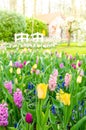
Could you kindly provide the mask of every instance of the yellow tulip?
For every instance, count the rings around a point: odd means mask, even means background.
[[[60,100],[60,94],[58,92],[56,95],[56,99],[59,100]]]
[[[10,68],[9,72],[10,71],[11,74],[13,72],[13,68]]]
[[[66,93],[60,95],[60,100],[64,105],[68,105],[69,107],[70,103],[70,94]]]
[[[16,77],[14,80],[15,84],[18,84],[18,81]]]
[[[12,61],[10,61],[9,66],[12,66],[13,65]]]
[[[32,69],[37,69],[37,64],[34,64],[32,67]]]
[[[46,84],[41,83],[37,85],[37,90],[38,98],[41,99],[45,99],[46,97],[48,85]]]
[[[56,99],[61,101],[64,105],[68,105],[69,107],[70,103],[70,94],[66,93],[61,89],[60,88],[60,92],[56,94]]]
[[[64,94],[64,92],[61,88],[59,93],[61,94]]]
[[[35,72],[36,72],[37,66],[37,64],[34,64],[31,69],[31,74]]]
[[[17,68],[16,72],[17,74],[21,74],[21,69],[19,68]]]
[[[82,81],[82,76],[79,75],[77,78],[77,83],[81,83]]]

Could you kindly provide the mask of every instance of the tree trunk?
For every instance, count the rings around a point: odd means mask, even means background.
[[[67,41],[67,45],[70,46],[71,36],[70,30],[68,28],[66,31]]]
[[[70,46],[71,35],[70,37],[69,35],[68,42],[68,46]]]

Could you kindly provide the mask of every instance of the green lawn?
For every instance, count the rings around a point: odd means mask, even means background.
[[[86,47],[72,47],[62,46],[64,47],[60,46],[57,46],[54,50],[58,51],[59,52],[65,52],[69,54],[74,54],[75,56],[76,53],[81,54],[86,54]]]
[[[81,45],[83,46],[78,46],[78,44],[76,43],[71,43],[70,46],[67,46],[67,43],[60,44],[56,47],[51,49],[52,51],[65,52],[69,54],[74,54],[72,55],[79,54],[85,54],[86,56],[86,42],[85,42]]]

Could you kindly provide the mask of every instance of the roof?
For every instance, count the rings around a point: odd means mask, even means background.
[[[46,23],[46,24],[50,24],[52,21],[58,17],[62,17],[64,20],[65,17],[60,14],[56,13],[47,13],[49,14],[44,14],[35,16],[35,18],[36,18]]]

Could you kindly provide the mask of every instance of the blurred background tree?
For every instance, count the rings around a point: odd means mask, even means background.
[[[29,16],[41,14],[53,13],[58,12],[68,16],[68,15],[72,14],[70,15],[76,15],[78,17],[84,17],[85,19],[86,15],[85,16],[86,8],[86,0],[59,0],[61,1],[53,0],[0,0],[0,9],[15,11],[25,15],[25,16]]]

